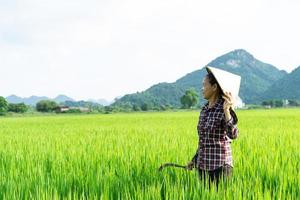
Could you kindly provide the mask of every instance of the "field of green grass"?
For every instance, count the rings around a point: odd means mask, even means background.
[[[196,171],[187,171],[177,168],[166,168],[159,173],[158,168],[163,162],[173,162],[185,165],[192,157],[196,151],[198,141],[197,124],[200,111],[139,113],[96,115],[72,115],[13,117],[0,117],[0,199],[172,199],[300,199],[300,109],[276,109],[274,110],[243,110],[237,111],[239,119],[239,135],[237,139],[232,141],[234,168],[232,181],[228,183],[225,191],[221,182],[219,191],[215,191],[214,187],[210,189],[203,182],[199,182]]]

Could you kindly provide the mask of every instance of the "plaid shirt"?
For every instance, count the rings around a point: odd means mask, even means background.
[[[230,144],[232,139],[236,139],[238,135],[238,131],[237,124],[238,120],[235,113],[231,108],[230,111],[231,117],[229,121],[226,122],[223,108],[224,98],[219,98],[214,106],[210,109],[207,102],[202,108],[200,113],[199,120],[197,127],[199,139],[198,148],[195,155],[192,160],[197,168],[210,171],[215,169],[226,164],[228,164],[233,167],[232,157]]]

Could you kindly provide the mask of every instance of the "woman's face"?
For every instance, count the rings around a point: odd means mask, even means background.
[[[217,84],[215,84],[211,85],[207,76],[205,76],[202,82],[202,92],[204,99],[208,100],[209,99],[217,92]]]

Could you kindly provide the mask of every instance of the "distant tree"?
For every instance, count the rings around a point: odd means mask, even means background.
[[[168,103],[165,105],[166,110],[171,109],[174,107]]]
[[[270,100],[269,102],[271,107],[274,107],[275,105],[275,101],[274,100]]]
[[[90,112],[99,112],[103,113],[104,111],[104,106],[98,103],[93,102],[89,101],[85,101],[81,100],[82,101],[67,101],[61,102],[61,106],[62,105],[70,107],[77,107],[90,108],[88,109],[92,111]]]
[[[269,106],[270,104],[270,102],[268,101],[263,101],[262,104],[264,106]]]
[[[266,100],[262,102],[261,105],[265,106],[269,106],[274,107],[275,105],[275,101],[273,100]]]
[[[141,109],[139,105],[135,104],[133,106],[133,110],[136,111],[140,111]]]
[[[299,101],[295,100],[287,100],[289,101],[289,105],[292,106],[299,106],[300,105]]]
[[[23,113],[27,112],[28,108],[24,103],[20,103],[16,104],[10,103],[8,106],[8,111],[10,112]]]
[[[143,103],[141,107],[142,110],[145,111],[149,110],[149,104],[145,103]]]
[[[153,106],[153,108],[152,109],[156,111],[159,111],[160,110],[160,106]]]
[[[78,108],[74,108],[70,109],[64,112],[67,113],[82,113],[82,111]]]
[[[283,105],[283,100],[275,100],[274,105],[275,103],[275,107],[282,107]]]
[[[275,99],[271,100],[263,101],[262,104],[264,106],[279,107],[283,107],[284,102],[283,101],[282,99],[278,99],[274,100]]]
[[[133,107],[131,103],[130,102],[127,102],[123,103],[120,105],[121,109],[121,111],[129,112],[133,110]]]
[[[181,103],[184,109],[185,108],[191,108],[193,106],[197,104],[199,97],[199,96],[195,90],[194,88],[189,88],[191,89],[186,90],[185,94],[180,98]]]
[[[169,108],[165,105],[161,105],[160,108],[160,110],[164,111],[168,109]]]
[[[1,96],[0,97],[0,115],[4,115],[6,113],[8,108],[8,104],[5,98]]]
[[[55,110],[58,105],[57,104],[55,101],[47,100],[43,100],[39,101],[36,105],[36,107],[37,111],[42,112],[51,112]]]
[[[104,113],[107,114],[112,112],[113,111],[113,107],[111,106],[104,106]]]

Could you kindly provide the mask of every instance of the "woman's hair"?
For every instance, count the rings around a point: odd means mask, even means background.
[[[212,85],[217,84],[217,87],[219,91],[220,95],[223,95],[222,89],[221,88],[215,77],[212,73],[209,72],[206,76],[208,79],[210,84]]]

